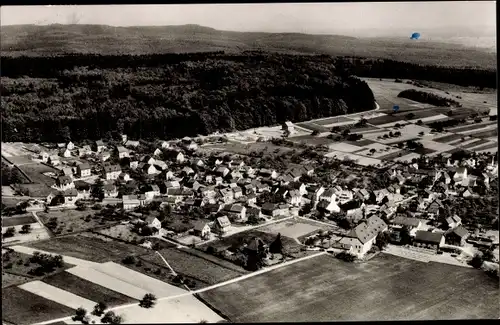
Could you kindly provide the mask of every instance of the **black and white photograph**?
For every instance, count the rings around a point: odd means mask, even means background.
[[[499,319],[499,244],[496,1],[326,2],[55,5],[9,5],[0,7],[0,48],[2,255],[2,325],[141,324],[385,321]]]

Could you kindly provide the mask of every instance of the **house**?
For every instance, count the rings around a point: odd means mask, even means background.
[[[262,176],[266,178],[270,178],[275,179],[278,177],[278,173],[274,170],[266,169],[261,169],[259,173]]]
[[[186,149],[191,150],[197,150],[198,148],[198,144],[196,142],[192,141],[190,143],[186,145]]]
[[[246,196],[246,201],[248,205],[255,205],[257,202],[257,196],[253,193],[251,193]]]
[[[167,188],[166,194],[167,196],[171,196],[185,198],[189,198],[194,196],[194,192],[193,191],[188,189],[174,188],[169,188],[168,190]]]
[[[146,164],[142,167],[142,171],[148,175],[160,174],[160,170],[159,172],[154,165],[150,164]]]
[[[195,236],[198,236],[202,238],[208,238],[211,232],[211,230],[208,222],[203,220],[199,220],[195,222],[193,232]]]
[[[410,218],[402,216],[396,216],[391,222],[391,227],[394,231],[398,231],[402,229],[403,227],[407,227],[409,230],[410,236],[414,237],[416,233],[422,226],[422,222],[418,219],[414,218]]]
[[[82,198],[83,199],[89,199],[91,195],[90,194],[91,186],[89,183],[79,180],[78,180],[74,182],[75,188],[78,192],[78,196]]]
[[[343,190],[336,192],[337,200],[340,204],[343,204],[348,202],[352,200],[354,196],[352,191],[347,190]]]
[[[118,193],[117,188],[115,185],[111,184],[107,184],[103,186],[104,193],[104,197],[107,198],[113,198],[118,196]]]
[[[230,169],[225,166],[219,166],[218,168],[217,166],[216,173],[218,175],[224,177],[229,174],[230,170]]]
[[[337,213],[341,211],[340,207],[339,207],[335,201],[332,201],[322,200],[316,205],[316,209],[319,211],[325,212],[328,213]]]
[[[461,218],[456,215],[446,218],[446,222],[449,228],[455,228],[461,225],[462,223]]]
[[[122,182],[127,182],[131,180],[131,179],[128,173],[125,173],[123,172],[119,175],[118,180]]]
[[[138,166],[139,162],[137,161],[130,161],[130,169],[131,169],[135,170]]]
[[[419,247],[426,248],[437,251],[441,246],[445,244],[445,238],[442,233],[419,230],[416,233],[415,237],[413,241],[413,245]]]
[[[158,148],[157,147],[153,153],[154,154],[152,155],[157,157],[161,155],[162,153],[162,151]]]
[[[458,226],[454,228],[449,230],[444,234],[445,238],[445,243],[449,245],[462,246],[464,246],[470,234],[465,228],[461,226]]]
[[[140,206],[141,205],[137,195],[124,195],[122,199],[123,201],[123,209],[126,210],[132,210],[135,208]]]
[[[112,155],[108,152],[101,152],[98,157],[98,159],[104,162],[105,161],[109,160],[111,156]]]
[[[91,176],[91,169],[88,163],[82,163],[77,166],[77,173],[80,178],[88,177]]]
[[[244,194],[247,195],[248,195],[252,193],[256,193],[256,189],[255,185],[250,183],[251,184],[246,184],[243,186]]]
[[[314,169],[313,167],[309,165],[306,165],[302,167],[304,171],[305,174],[310,176],[314,174]]]
[[[205,198],[209,198],[207,199],[214,198],[216,194],[214,187],[210,186],[205,186],[207,187],[203,187],[200,191],[202,197]]]
[[[167,189],[172,188],[180,188],[180,183],[177,181],[166,181],[165,184],[165,186]]]
[[[287,201],[288,203],[294,206],[300,206],[302,202],[302,196],[299,190],[293,190],[289,192],[289,193]]]
[[[286,132],[288,132],[288,134],[293,134],[295,132],[293,123],[289,121],[287,121],[282,124],[282,130]]]
[[[122,146],[117,146],[116,149],[117,155],[119,159],[122,159],[126,157],[129,157],[129,150]]]
[[[118,178],[122,171],[120,166],[116,164],[110,165],[111,164],[107,164],[103,166],[103,178],[107,180],[115,180]]]
[[[183,153],[181,152],[180,152],[176,155],[175,159],[177,163],[183,163],[185,161],[185,157]]]
[[[165,177],[168,182],[168,180],[172,180],[176,177],[175,176],[173,172],[169,170],[169,172],[168,170],[165,174]]]
[[[66,149],[61,150],[60,155],[63,157],[67,157],[65,158],[71,157],[71,152],[70,150],[66,148]]]
[[[160,190],[158,186],[159,185],[152,184],[154,185],[150,185],[148,190],[145,193],[146,197],[148,197],[148,199],[152,199],[156,196],[160,196]]]
[[[61,172],[63,176],[67,176],[72,178],[73,174],[73,172],[71,168],[69,167],[65,167],[67,168],[63,168]]]
[[[237,199],[241,197],[242,197],[243,193],[242,195],[242,189],[239,187],[237,186],[232,188],[234,198]]]
[[[157,167],[162,170],[166,170],[168,167],[168,165],[164,161],[156,159],[154,164],[152,164],[156,167]]]
[[[76,189],[72,188],[71,189],[65,190],[62,194],[62,195],[64,199],[64,204],[69,205],[74,205],[78,198],[78,193]]]
[[[182,169],[182,173],[186,176],[193,175],[195,173],[193,169],[190,167],[187,166]]]
[[[140,146],[140,142],[139,141],[127,140],[124,144],[125,147],[128,147],[135,148]]]
[[[292,176],[288,174],[283,174],[285,175],[281,175],[278,177],[278,181],[280,181],[280,184],[283,185],[287,185],[295,180],[293,178]]]
[[[442,208],[444,207],[442,203],[439,199],[436,199],[433,201],[427,206],[426,211],[430,214],[439,215],[440,208]]]
[[[461,181],[466,178],[467,178],[467,168],[465,167],[458,167],[455,171],[453,178],[454,181],[457,182]]]
[[[143,157],[142,161],[144,164],[148,164],[153,165],[155,163],[155,159],[153,157],[149,156],[144,156],[146,157]]]
[[[220,234],[224,234],[228,232],[231,226],[231,222],[229,220],[227,216],[217,217],[214,223],[214,231]]]
[[[232,204],[225,207],[224,207],[223,211],[227,214],[229,218],[235,222],[244,222],[247,220],[246,213],[246,207],[245,207],[240,204]]]
[[[94,147],[95,151],[99,153],[106,149],[106,147],[103,141],[102,140],[98,140],[94,143]]]
[[[160,230],[162,227],[161,222],[154,216],[150,215],[146,217],[145,221],[149,227],[156,228],[154,229]]]
[[[232,202],[234,199],[234,194],[231,189],[228,189],[224,188],[219,190],[219,195],[222,201],[227,204],[228,203]]]
[[[261,212],[265,215],[267,215],[273,217],[279,215],[279,208],[276,204],[268,203],[264,203],[261,208]]]
[[[59,176],[56,180],[56,184],[53,186],[57,189],[61,191],[65,191],[71,189],[75,187],[72,179],[68,176]]]
[[[376,241],[378,234],[386,230],[387,230],[387,226],[383,220],[376,216],[372,216],[364,222],[362,222],[346,234],[339,242],[345,245],[351,245],[355,254],[361,257],[368,252]]]
[[[160,146],[162,147],[160,148],[167,149],[170,147],[170,143],[166,141],[161,141]]]
[[[335,190],[333,189],[328,189],[321,194],[320,199],[320,200],[324,200],[329,202],[336,201],[336,197]]]
[[[42,161],[44,162],[48,162],[50,156],[49,155],[46,151],[42,151],[39,156]]]
[[[232,161],[229,164],[229,166],[232,168],[240,168],[244,166],[245,164],[243,160],[239,159],[236,159]]]
[[[216,187],[217,185],[221,185],[223,184],[223,180],[222,177],[216,177],[215,179],[215,183]]]

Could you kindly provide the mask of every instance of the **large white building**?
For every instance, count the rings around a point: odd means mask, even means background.
[[[353,253],[361,257],[369,251],[372,247],[376,240],[377,235],[382,232],[387,230],[387,224],[377,216],[372,216],[354,228],[345,236],[339,242],[347,247],[352,247]]]

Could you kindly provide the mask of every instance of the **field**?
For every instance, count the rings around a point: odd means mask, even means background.
[[[329,227],[325,225],[314,222],[302,221],[297,222],[291,221],[287,221],[276,223],[260,228],[258,229],[261,231],[267,232],[275,235],[279,233],[283,236],[292,238],[297,239],[304,236],[317,231],[321,229],[327,230],[331,230],[335,227]]]
[[[294,149],[278,146],[268,142],[256,142],[254,143],[246,144],[236,143],[214,144],[208,145],[201,147],[201,150],[205,150],[211,153],[218,152],[223,152],[247,155],[254,150],[258,152],[262,151],[266,154],[277,154],[286,153],[291,151]]]
[[[397,114],[395,115],[389,115],[381,116],[366,120],[370,124],[372,124],[377,126],[380,125],[384,125],[384,124],[400,122],[404,121],[404,116],[402,115]]]
[[[2,271],[2,288],[5,288],[11,286],[18,285],[31,281],[32,278],[30,277],[18,275],[6,272],[7,271]]]
[[[489,143],[489,141],[485,139],[479,139],[479,141],[472,142],[465,145],[461,146],[461,148],[466,149],[467,149],[481,145]]]
[[[52,238],[47,240],[26,244],[25,246],[50,252],[57,254],[65,255],[77,258],[99,263],[116,260],[120,260],[129,255],[135,255],[148,253],[148,250],[145,248],[124,243],[109,239],[106,239],[101,236],[85,233],[64,237]]]
[[[83,231],[100,227],[113,225],[117,223],[117,221],[95,215],[95,211],[91,210],[82,211],[76,210],[66,210],[62,211],[58,210],[37,213],[42,223],[47,224],[51,218],[56,218],[57,222],[57,227],[53,229],[56,234],[61,235],[69,234],[75,232]]]
[[[494,151],[496,151],[491,149],[498,149],[498,143],[491,143],[489,144],[483,145],[476,147],[475,147],[471,150],[478,151],[485,151],[489,150]]]
[[[343,116],[339,116],[337,117],[332,117],[324,119],[317,120],[313,120],[312,122],[318,125],[324,126],[334,124],[341,123],[345,123],[349,122],[350,123],[354,123],[354,120],[351,119]]]
[[[211,285],[231,279],[242,275],[242,272],[237,272],[232,269],[226,268],[220,265],[178,249],[174,248],[166,248],[159,251],[159,252],[169,263],[175,271],[190,278],[195,279],[203,285]],[[159,266],[163,267],[166,265],[161,258],[155,252],[151,252],[148,254],[141,256],[142,260],[154,263]]]
[[[421,320],[473,318],[498,318],[498,281],[487,276],[482,271],[438,263],[424,263],[388,255],[382,254],[368,262],[360,264],[348,263],[337,260],[330,256],[320,256],[205,292],[201,294],[202,298],[225,315],[233,322],[288,322],[395,320]]]
[[[471,135],[478,138],[487,138],[494,137],[498,135],[498,129],[492,129],[494,130],[490,130],[476,133],[472,134]]]
[[[10,157],[21,156],[29,155],[31,153],[24,148],[23,149],[24,144],[19,142],[2,142],[1,145],[1,152],[2,156],[7,157],[10,161]]]
[[[334,143],[334,141],[325,137],[308,135],[304,136],[292,137],[288,140],[298,143],[302,143],[310,145],[329,145]]]
[[[17,287],[10,287],[2,290],[2,319],[11,323],[18,324],[32,324],[73,315],[75,311],[70,308],[34,294]]]
[[[27,196],[29,196],[35,198],[46,198],[50,193],[56,191],[44,183],[32,183],[30,184],[15,184],[13,187],[18,191]],[[47,176],[41,175],[45,178]]]
[[[311,131],[317,131],[321,133],[324,132],[329,132],[331,129],[312,122],[303,122],[299,123],[294,123],[297,125],[303,128],[307,129]]]
[[[333,151],[326,154],[324,155],[327,157],[335,157],[338,159],[344,160],[348,159],[349,160],[355,161],[357,164],[367,166],[372,165],[376,165],[381,163],[381,160],[363,156],[351,153],[347,153],[339,151]]]
[[[456,133],[467,131],[479,129],[483,128],[487,126],[496,124],[496,122],[489,122],[487,123],[480,123],[467,125],[453,128],[448,129],[448,131],[453,132],[458,132]]]
[[[458,140],[462,138],[465,138],[465,136],[461,134],[458,134],[454,133],[456,134],[451,134],[441,137],[435,138],[432,140],[441,143],[448,143],[453,141]]]
[[[48,176],[43,175],[43,173],[50,172],[59,173],[59,170],[40,163],[35,163],[31,164],[18,167],[25,173],[29,176],[33,183],[38,183],[45,184],[50,187],[55,184],[55,180]]]
[[[3,217],[1,218],[2,224],[2,228],[5,227],[13,227],[22,225],[35,223],[37,222],[35,218],[31,214],[20,215],[22,216]]]
[[[112,290],[106,288],[83,279],[68,272],[62,272],[42,279],[43,282],[56,287],[90,300],[98,302],[103,302],[110,307],[136,302],[136,300]]]

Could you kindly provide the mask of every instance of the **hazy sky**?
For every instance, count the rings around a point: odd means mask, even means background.
[[[85,24],[103,24],[116,26],[147,25],[168,25],[197,24],[223,30],[320,33],[332,33],[363,29],[390,29],[408,32],[422,28],[426,29],[452,26],[471,27],[482,26],[496,30],[496,6],[494,1],[461,1],[463,2],[354,3],[282,4],[224,4],[192,5],[125,5],[113,6],[109,5],[93,6],[13,6],[1,8],[1,25],[26,24],[76,23]]]

